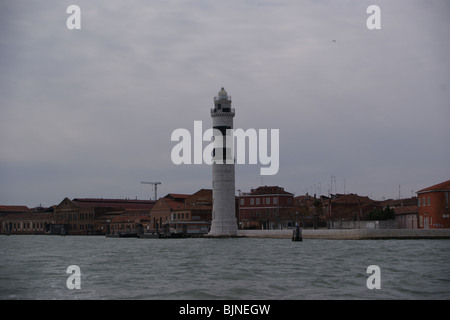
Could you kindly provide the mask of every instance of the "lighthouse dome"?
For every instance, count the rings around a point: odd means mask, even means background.
[[[224,99],[226,100],[228,99],[228,95],[226,91],[225,91],[223,87],[222,87],[218,94],[218,99],[220,100]]]

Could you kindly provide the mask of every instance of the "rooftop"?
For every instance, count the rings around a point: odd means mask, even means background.
[[[418,191],[417,193],[419,193],[431,191],[450,191],[450,180],[448,180],[438,184],[428,187]]]
[[[245,193],[241,194],[244,196],[253,195],[259,195],[274,194],[278,194],[293,195],[293,194],[286,191],[285,191],[283,187],[275,186],[261,186],[255,189],[251,189],[251,192],[249,193]]]
[[[30,210],[27,206],[23,206],[13,205],[10,206],[6,205],[0,205],[0,212],[29,212]]]
[[[156,202],[152,200],[142,200],[120,199],[112,199],[80,198],[76,198],[72,200],[78,206],[87,208],[90,207],[118,207],[126,209],[150,209]]]

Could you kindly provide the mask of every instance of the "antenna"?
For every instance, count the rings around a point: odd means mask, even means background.
[[[157,185],[161,184],[161,182],[147,182],[141,181],[141,184],[150,184],[154,185],[154,196],[155,196],[154,200],[157,201]]]

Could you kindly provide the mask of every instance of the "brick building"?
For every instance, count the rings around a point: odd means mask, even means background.
[[[418,196],[418,208],[419,222],[418,229],[450,228],[450,216],[449,202],[450,192],[450,180],[425,188],[417,192]]]
[[[412,205],[414,206],[399,206],[393,207],[393,208],[395,215],[395,219],[397,222],[397,228],[400,229],[417,229],[418,227],[418,209],[417,205]]]
[[[376,201],[371,199],[366,196],[360,196],[356,194],[351,193],[349,194],[338,194],[332,197],[327,201],[323,202],[323,211],[326,216],[328,220],[350,220],[354,221],[363,220],[367,220],[368,214],[374,210],[378,209],[382,206]]]
[[[55,207],[54,212],[54,224],[52,224],[50,232],[53,234],[59,234],[63,233],[67,234],[88,235],[103,235],[108,233],[109,223],[117,216],[125,212],[149,216],[152,208],[155,202],[150,200],[111,199],[101,199],[79,198],[71,200],[66,197],[60,204]]]
[[[184,200],[190,196],[189,194],[177,194],[171,193],[163,197],[158,199],[153,207],[151,211],[151,216],[150,231],[159,233],[163,231],[164,225],[168,224],[170,220],[172,212],[176,210],[180,210],[184,208],[185,205]]]
[[[1,218],[1,234],[48,234],[50,230],[50,226],[54,223],[53,214],[48,212],[30,212],[20,212],[12,214],[7,215]]]
[[[137,212],[130,212],[124,211],[111,219],[108,219],[107,226],[107,235],[109,236],[113,235],[120,236],[140,236],[148,231],[150,225],[151,219],[150,215],[141,215]]]
[[[11,206],[5,205],[0,205],[0,234],[5,234],[10,232],[9,226],[9,222],[6,222],[5,217],[23,213],[30,213],[31,211],[28,207],[24,206],[19,206],[15,205]]]
[[[194,234],[206,234],[210,229],[212,214],[212,189],[200,189],[199,191],[185,198],[183,208],[173,210],[170,216],[169,223],[170,233]]]
[[[239,228],[244,229],[281,229],[289,227],[292,227],[294,204],[294,195],[284,190],[284,188],[277,186],[262,186],[255,189],[251,189],[251,193],[244,193],[239,196]]]
[[[412,198],[394,199],[390,199],[381,201],[380,205],[384,208],[388,207],[394,210],[395,218],[397,225],[398,229],[418,229],[418,214],[417,197],[410,197]]]
[[[328,203],[329,198],[321,195],[318,199],[315,195],[313,196],[307,194],[305,195],[300,195],[295,197],[294,200],[295,223],[296,223],[303,228],[311,228],[326,227],[327,222],[326,219],[326,215],[324,214],[323,203]]]

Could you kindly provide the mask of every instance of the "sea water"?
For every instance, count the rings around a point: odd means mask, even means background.
[[[450,299],[450,240],[339,240],[305,239],[301,242],[293,242],[289,239],[231,238],[142,239],[132,238],[108,238],[100,236],[74,236],[13,235],[0,237],[0,299],[228,299],[247,300],[256,299],[273,300],[326,299]],[[368,280],[371,275],[367,268],[373,265],[379,266],[379,289],[369,289]],[[79,289],[70,289],[68,283],[73,274],[68,271],[68,266],[79,266]]]

